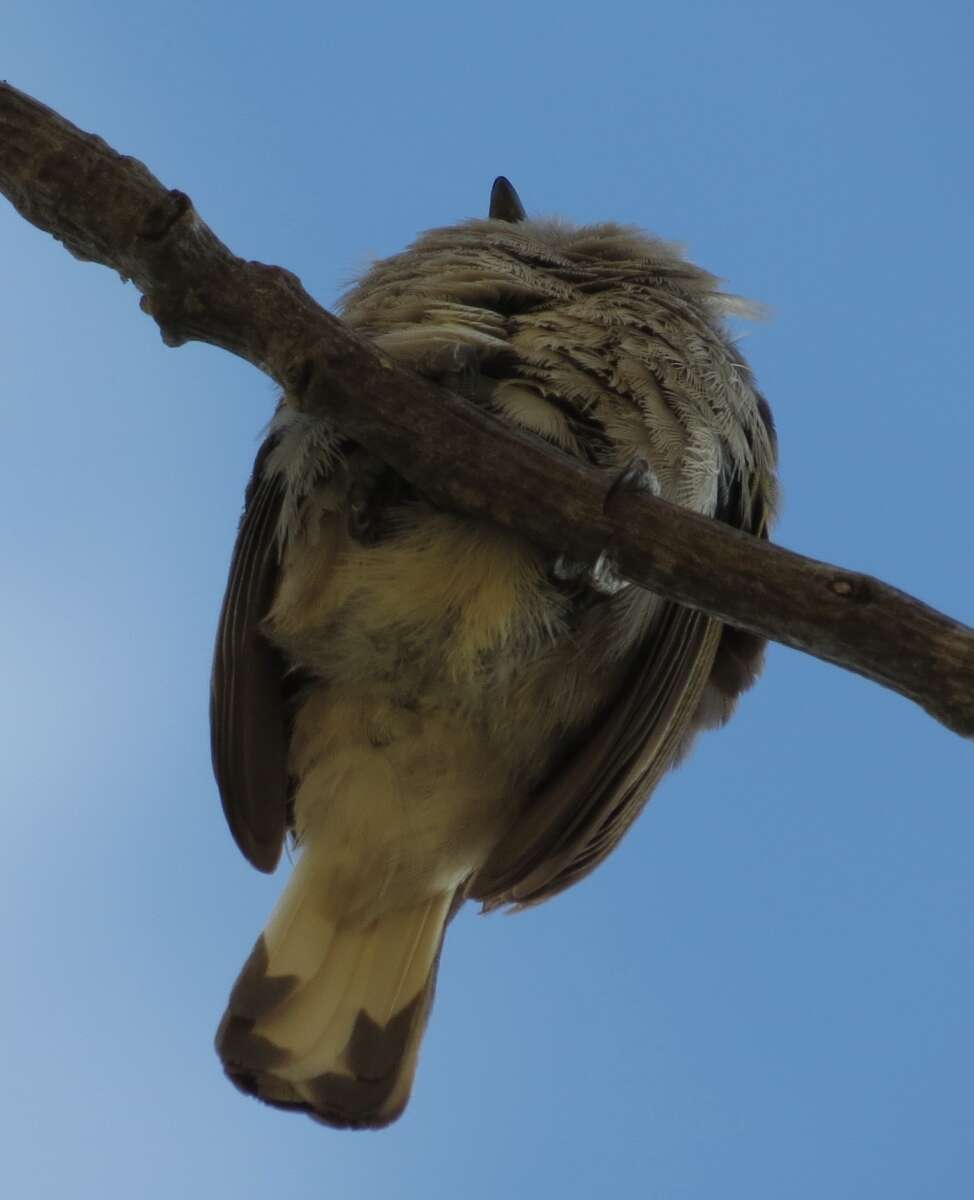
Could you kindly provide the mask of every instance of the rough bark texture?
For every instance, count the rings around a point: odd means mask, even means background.
[[[950,729],[974,738],[974,631],[876,579],[811,560],[641,493],[606,487],[604,476],[533,438],[515,433],[459,398],[400,368],[317,304],[288,270],[239,259],[204,224],[183,192],[166,190],[139,161],[121,154],[9,85],[0,84],[0,189],[27,220],[62,241],[73,255],[112,267],[142,291],[142,308],[156,320],[168,346],[200,340],[232,351],[273,377],[301,408],[326,414],[440,505],[508,525],[552,551],[593,562],[608,549],[622,577],[781,643],[857,672],[915,701]]]

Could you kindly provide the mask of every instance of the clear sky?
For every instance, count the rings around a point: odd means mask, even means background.
[[[254,368],[204,345],[166,350],[131,286],[67,253],[0,203],[3,465],[0,471],[0,739],[0,914],[6,957],[0,1000],[0,1174],[4,1194],[17,1197],[452,1198],[628,1196],[664,1200],[974,1196],[974,750],[905,701],[849,674],[779,647],[731,727],[701,740],[691,761],[668,779],[621,849],[589,881],[519,918],[463,916],[452,925],[413,1101],[402,1122],[382,1134],[337,1133],[245,1100],[224,1081],[210,1043],[228,989],[282,882],[252,872],[227,835],[210,771],[207,714],[211,644],[244,484],[275,390]],[[785,503],[777,537],[792,548],[876,574],[973,625],[972,456],[974,441],[971,5],[958,2],[674,3],[309,4],[14,1],[3,14],[3,75],[183,189],[236,253],[291,268],[326,305],[371,257],[397,251],[422,229],[484,212],[493,176],[510,175],[531,212],[632,222],[687,244],[693,258],[772,310],[744,343],[780,425]]]

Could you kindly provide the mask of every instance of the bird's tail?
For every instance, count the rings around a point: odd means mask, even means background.
[[[409,1098],[420,1043],[431,1005],[444,929],[454,909],[454,893],[442,893],[415,907],[386,913],[367,923],[346,920],[341,913],[330,912],[308,854],[301,859],[265,931],[258,940],[233,989],[215,1042],[228,1076],[242,1090],[274,1106],[302,1110],[324,1123],[346,1127],[381,1127],[399,1117]]]

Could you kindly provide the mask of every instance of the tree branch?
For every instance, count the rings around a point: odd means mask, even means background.
[[[974,738],[974,631],[876,579],[803,557],[648,495],[609,487],[604,474],[500,423],[463,400],[402,368],[317,305],[290,271],[237,258],[201,220],[185,194],[166,190],[140,161],[124,156],[11,86],[0,83],[0,188],[27,220],[62,241],[73,255],[112,267],[142,291],[141,307],[157,321],[166,345],[177,346],[191,340],[206,341],[247,359],[278,382],[298,408],[327,416],[439,505],[506,525],[550,551],[593,562],[607,549],[624,578],[733,624],[861,674],[913,700],[953,731]]]

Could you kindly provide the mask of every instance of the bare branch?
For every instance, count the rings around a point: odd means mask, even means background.
[[[166,190],[138,160],[123,156],[16,89],[2,83],[0,90],[0,188],[27,220],[61,240],[74,255],[112,267],[142,291],[142,309],[154,317],[168,346],[203,340],[245,358],[275,379],[298,407],[327,416],[440,505],[505,524],[549,550],[592,562],[606,549],[627,579],[756,633],[856,672],[909,697],[950,729],[974,738],[974,631],[877,580],[803,557],[643,493],[609,488],[604,475],[537,440],[512,431],[470,404],[397,365],[316,304],[293,274],[283,269],[236,258],[202,221],[184,193]]]

